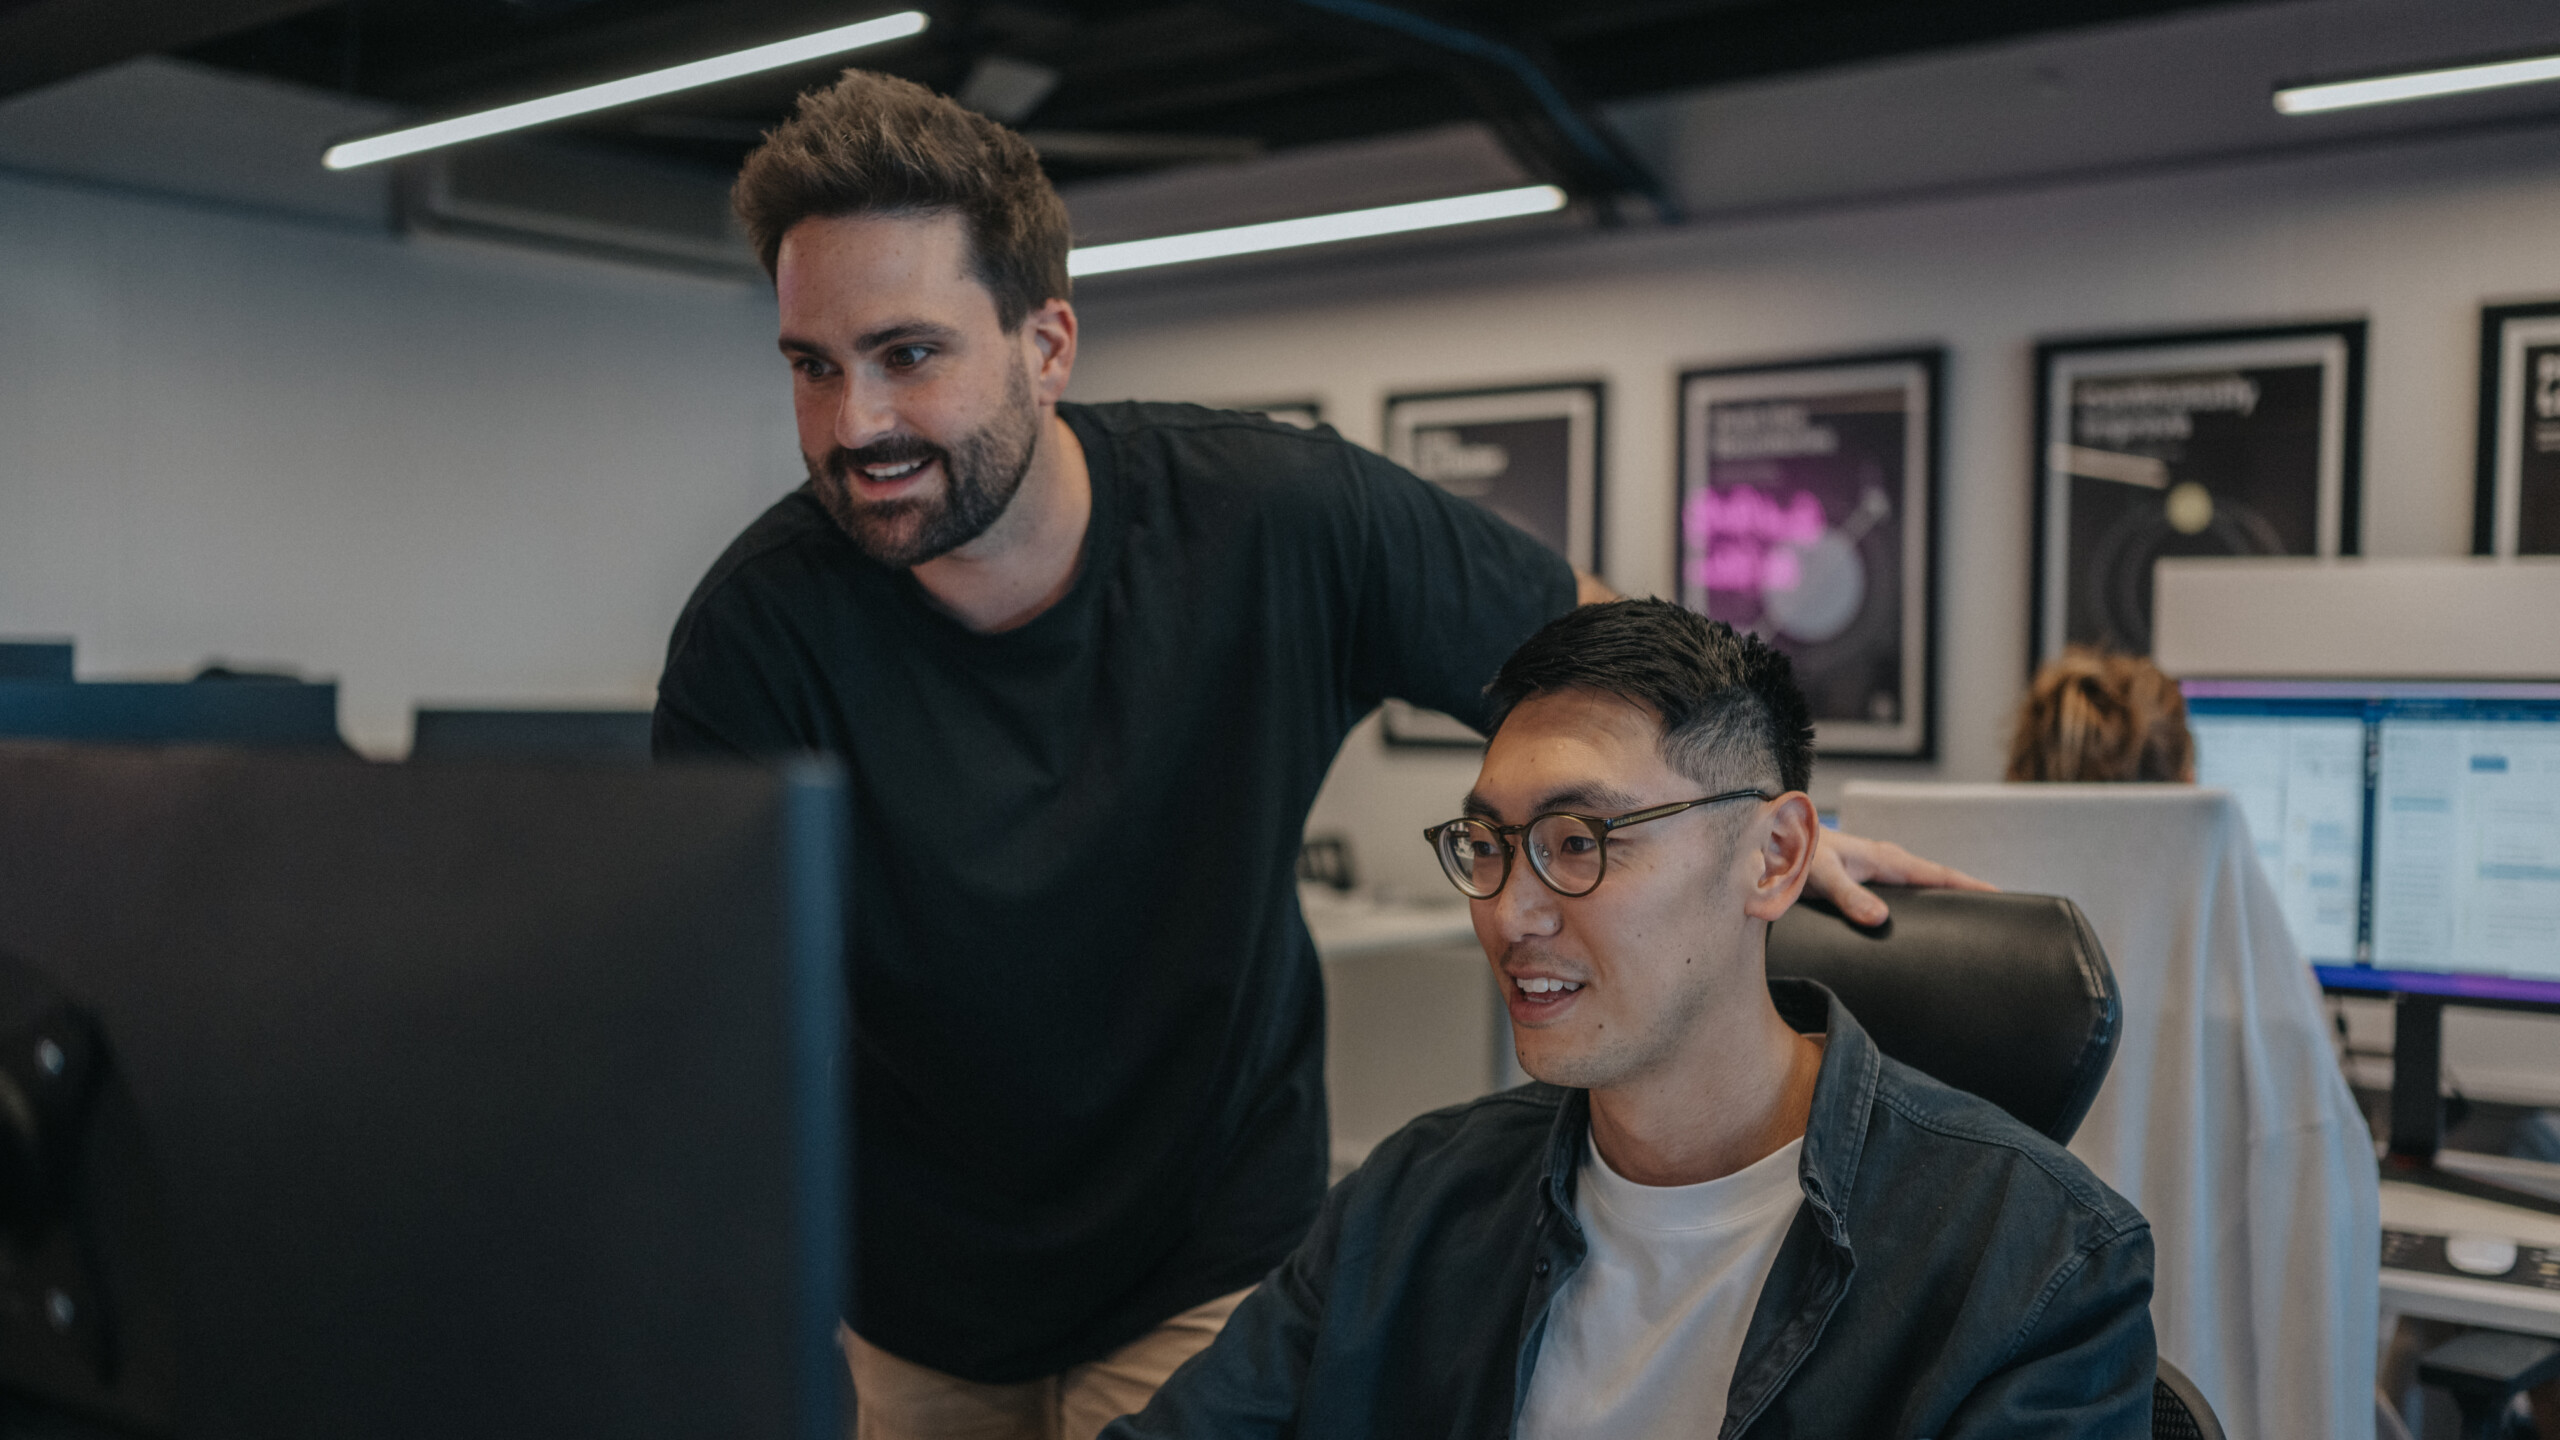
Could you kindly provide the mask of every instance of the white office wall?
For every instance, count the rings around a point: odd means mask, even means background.
[[[1943,341],[1950,349],[1942,523],[1939,763],[1929,766],[1839,762],[1817,767],[1819,797],[1854,775],[1996,779],[2005,724],[2025,675],[2031,505],[2028,465],[2034,340],[2050,335],[2363,315],[2372,321],[2362,537],[2370,555],[2461,554],[2469,541],[2478,311],[2482,301],[2560,295],[2560,142],[2536,131],[2397,144],[2373,150],[1604,236],[1505,253],[1464,250],[1223,282],[1154,271],[1086,287],[1076,395],[1243,401],[1318,397],[1346,436],[1376,444],[1383,395],[1399,389],[1594,376],[1608,381],[1605,571],[1619,588],[1645,594],[1670,588],[1675,374],[1681,366]],[[1471,756],[1386,751],[1372,725],[1344,751],[1311,828],[1350,832],[1374,872],[1398,885],[1439,885],[1414,830],[1451,810],[1473,772]]]
[[[343,729],[362,749],[400,753],[415,701],[648,703],[669,629],[691,586],[736,531],[798,478],[785,373],[774,355],[769,291],[532,252],[404,240],[360,227],[336,228],[0,174],[0,635],[75,635],[84,676],[181,675],[210,657],[286,663],[341,680]]]
[[[674,611],[717,547],[797,472],[764,290],[518,251],[417,242],[0,173],[0,634],[76,634],[88,674],[181,673],[210,656],[291,663],[342,679],[348,732],[369,749],[397,752],[416,700],[645,700]],[[1202,277],[1155,271],[1087,285],[1078,394],[1241,400],[1316,396],[1352,438],[1375,441],[1380,398],[1393,388],[1592,375],[1610,381],[1608,571],[1620,586],[1647,592],[1667,583],[1673,375],[1682,364],[1931,341],[1951,346],[1939,774],[1970,779],[1996,773],[2000,728],[2024,667],[2031,340],[2053,333],[2365,313],[2374,321],[2364,537],[2370,554],[2458,554],[2467,540],[2476,307],[2484,300],[2560,293],[2560,149],[2547,129],[2404,144],[2360,152],[1601,236]],[[1444,811],[1472,773],[1466,755],[1387,754],[1372,731],[1356,738],[1317,814],[1407,884],[1438,884],[1406,829]],[[1829,765],[1820,790],[1853,773],[1912,774],[1912,767]]]

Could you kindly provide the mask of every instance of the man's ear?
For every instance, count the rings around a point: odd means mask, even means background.
[[[1747,874],[1749,886],[1743,910],[1753,918],[1774,923],[1797,901],[1804,887],[1818,845],[1819,823],[1811,798],[1801,792],[1788,792],[1767,805],[1744,832],[1744,839],[1755,847]]]
[[[1051,298],[1024,319],[1024,332],[1031,343],[1036,364],[1035,389],[1043,403],[1054,404],[1062,397],[1068,385],[1077,350],[1078,321],[1070,303],[1062,298]]]

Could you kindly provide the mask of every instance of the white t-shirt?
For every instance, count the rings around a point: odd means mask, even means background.
[[[1518,1431],[1523,1440],[1690,1440],[1720,1430],[1737,1358],[1767,1276],[1803,1197],[1799,1176],[1800,1138],[1739,1172],[1701,1184],[1667,1187],[1641,1186],[1614,1173],[1591,1145],[1580,1170],[1575,1211],[1589,1244],[1588,1258],[1553,1297]]]

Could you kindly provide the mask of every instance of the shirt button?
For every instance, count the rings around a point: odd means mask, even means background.
[[[1546,1276],[1550,1270],[1550,1261],[1541,1257],[1534,1266],[1534,1273],[1538,1276]]]

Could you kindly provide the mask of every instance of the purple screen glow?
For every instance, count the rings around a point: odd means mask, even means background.
[[[2384,994],[2401,992],[2442,996],[2452,999],[2507,1001],[2560,1005],[2560,982],[2468,973],[2385,969],[2355,966],[2319,965],[2314,967],[2322,983],[2331,988]]]

